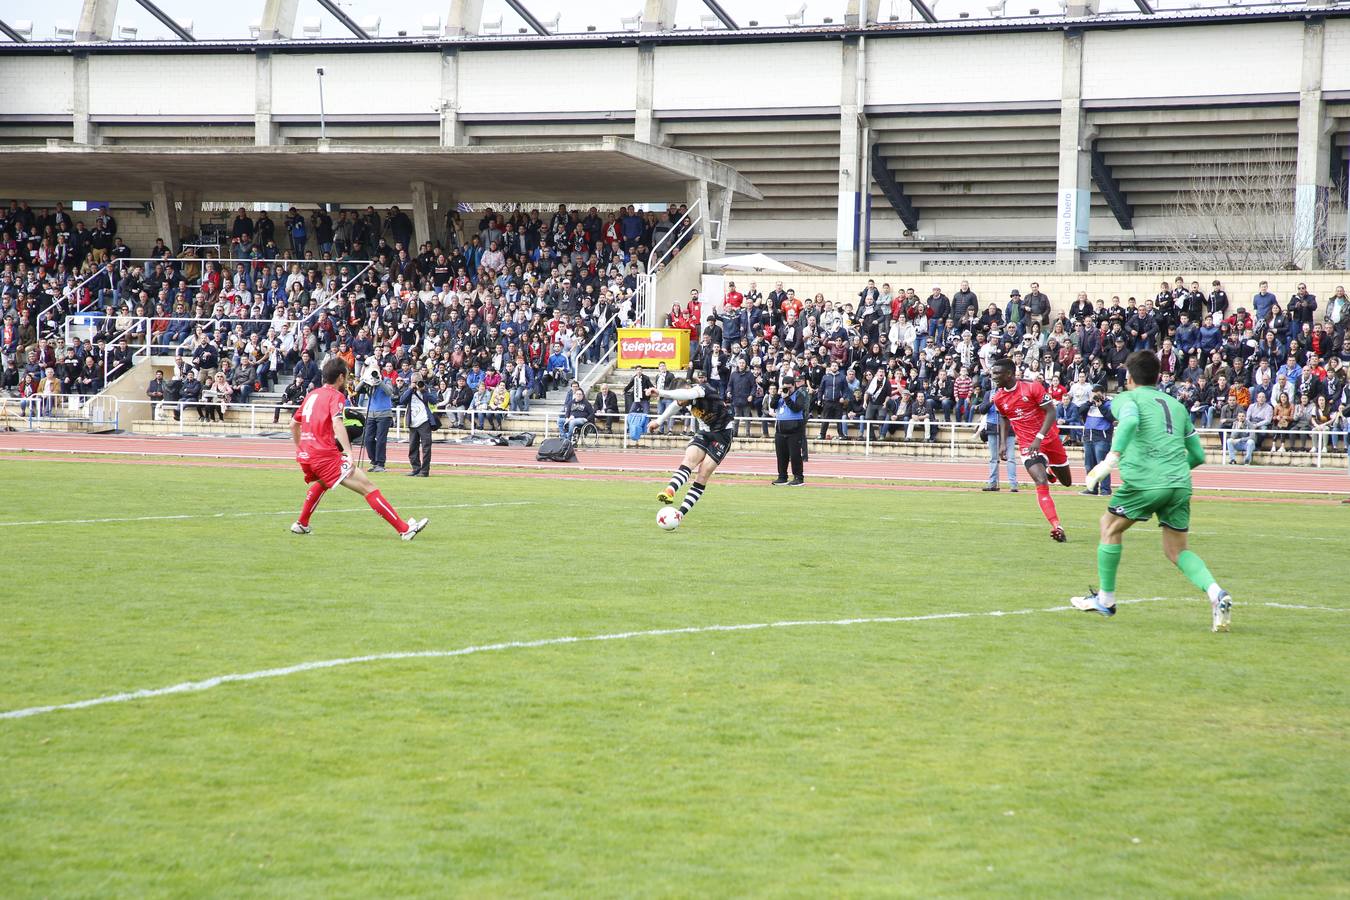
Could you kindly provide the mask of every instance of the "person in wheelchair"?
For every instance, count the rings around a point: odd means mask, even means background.
[[[579,384],[572,387],[571,401],[560,424],[560,432],[571,440],[575,440],[576,430],[585,425],[594,423],[596,416],[595,408],[586,396]]]

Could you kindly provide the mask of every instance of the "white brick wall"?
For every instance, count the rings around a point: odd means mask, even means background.
[[[841,46],[837,41],[817,44],[666,46],[656,47],[654,105],[657,110],[838,106],[840,101]]]
[[[1083,97],[1089,99],[1283,93],[1300,91],[1302,48],[1302,24],[1295,22],[1165,28],[1137,28],[1115,31],[1087,31],[1085,37]],[[1350,61],[1342,59],[1341,66],[1350,68]]]
[[[1336,19],[1326,21],[1324,45],[1323,90],[1350,90],[1350,20]]]
[[[73,95],[73,60],[68,57],[24,56],[0,57],[0,120],[7,115],[53,115],[71,112]]]
[[[253,57],[247,54],[211,55],[90,55],[90,115],[147,115],[214,114],[252,115],[255,83]]]
[[[1061,79],[1063,40],[1059,33],[1031,33],[1023,34],[977,34],[868,40],[867,46],[868,105],[1041,100],[1058,100],[1061,94]]]
[[[505,51],[461,51],[459,66],[459,109],[464,113],[633,110],[636,100],[636,77],[637,51],[633,48],[598,49],[584,48],[571,50]]]
[[[440,54],[435,52],[420,53],[274,54],[272,58],[272,105],[274,114],[318,115],[319,107],[316,67],[325,67],[324,90],[325,113],[333,115],[377,114],[437,114],[440,94]],[[250,105],[253,97],[253,80],[250,74],[249,89]]]

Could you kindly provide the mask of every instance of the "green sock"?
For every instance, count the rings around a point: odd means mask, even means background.
[[[1097,556],[1100,590],[1113,595],[1116,588],[1116,577],[1123,548],[1120,544],[1111,545],[1098,543]]]
[[[1179,554],[1176,564],[1183,574],[1200,590],[1208,593],[1210,586],[1217,583],[1202,558],[1187,549]]]

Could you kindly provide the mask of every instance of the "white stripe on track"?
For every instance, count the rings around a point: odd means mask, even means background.
[[[176,694],[205,691],[225,684],[275,678],[311,671],[379,661],[452,658],[482,653],[570,644],[627,640],[635,638],[793,628],[905,623],[1076,611],[1072,605],[1004,611],[939,613],[910,616],[852,618],[829,620],[791,620],[763,623],[698,626],[632,631],[585,636],[570,636],[469,646],[460,649],[393,652],[298,663],[289,666],[216,676],[202,680],[185,682],[161,688],[132,691],[61,704],[25,708],[0,712],[0,719],[18,719],[59,711],[81,709],[108,704],[147,699]],[[1259,605],[1276,608],[1350,613],[1350,609],[1264,603]],[[1154,597],[1118,600],[1118,605],[1158,602],[1173,598]]]
[[[184,520],[296,515],[297,511],[293,509],[281,511],[233,512],[226,513],[163,515],[80,519],[0,522],[0,527],[32,527],[58,525],[75,525]],[[410,510],[449,509],[469,509],[533,505],[538,501],[501,501],[495,502],[428,505],[409,505],[403,508]],[[337,509],[317,509],[315,515],[359,512],[369,510],[368,506]]]

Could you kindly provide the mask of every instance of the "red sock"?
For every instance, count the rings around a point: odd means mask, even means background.
[[[1038,503],[1044,516],[1053,527],[1058,527],[1060,523],[1058,517],[1056,508],[1051,496],[1050,489],[1048,484],[1036,485],[1036,491]]]
[[[308,527],[312,515],[326,489],[321,482],[314,482],[309,487],[298,522],[302,526]]]
[[[408,530],[408,525],[382,495],[378,489],[365,496],[369,506],[397,530],[401,534]]]

